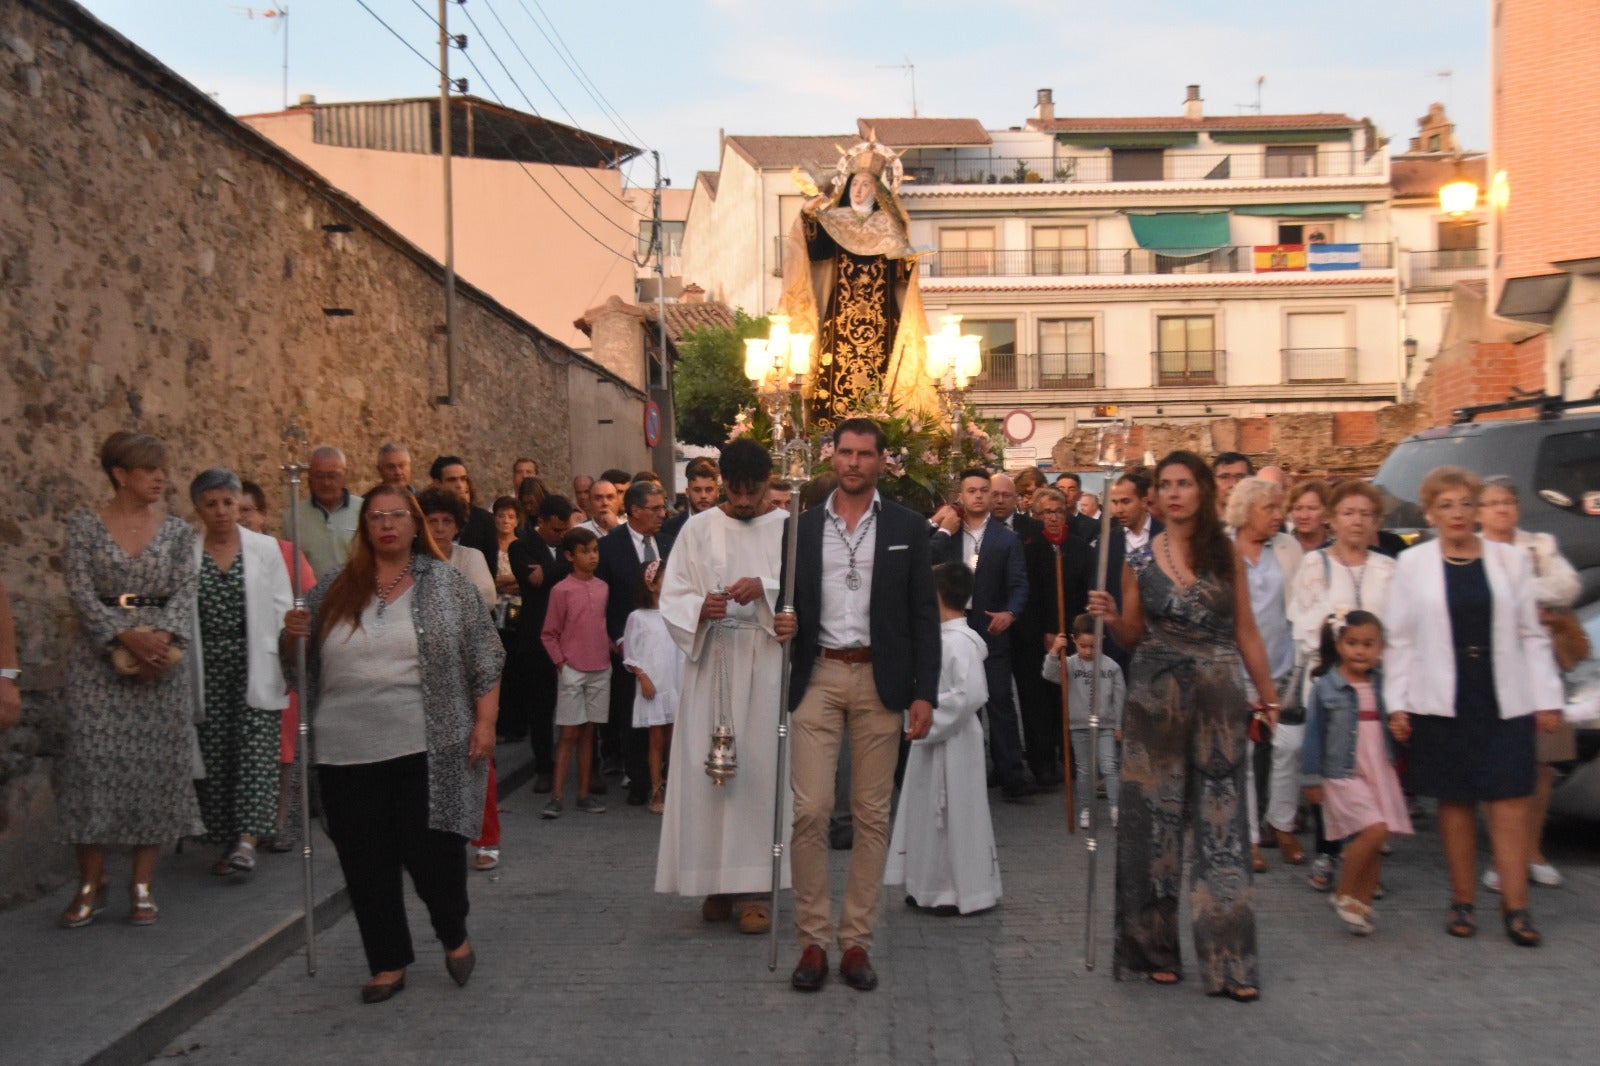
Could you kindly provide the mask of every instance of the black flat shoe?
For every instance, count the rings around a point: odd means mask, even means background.
[[[404,989],[406,984],[406,979],[403,973],[399,978],[394,981],[386,983],[375,983],[370,981],[361,987],[361,999],[364,1004],[377,1004],[387,1001]]]
[[[447,971],[458,987],[464,987],[473,973],[475,966],[475,951],[470,947],[465,955],[454,957],[448,954],[444,957]]]

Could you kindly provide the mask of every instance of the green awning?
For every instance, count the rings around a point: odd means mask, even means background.
[[[1067,133],[1058,134],[1057,139],[1060,144],[1083,149],[1126,148],[1164,148],[1197,145],[1197,133],[1182,131],[1124,131],[1126,132]]]
[[[1199,256],[1230,244],[1229,212],[1218,212],[1168,212],[1127,215],[1135,240],[1141,248],[1160,254],[1174,256]]]
[[[1245,205],[1232,207],[1232,212],[1236,215],[1262,217],[1335,217],[1361,215],[1364,209],[1364,204],[1351,202],[1334,202],[1329,203],[1272,204],[1268,205]]]
[[[1292,144],[1346,141],[1351,140],[1351,129],[1286,129],[1243,131],[1213,131],[1210,135],[1213,142],[1219,144]]]

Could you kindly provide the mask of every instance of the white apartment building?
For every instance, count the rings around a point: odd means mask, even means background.
[[[788,174],[798,162],[832,165],[840,148],[869,133],[902,151],[908,181],[900,191],[911,220],[911,243],[934,253],[923,260],[922,293],[932,327],[947,313],[961,314],[963,331],[981,336],[985,370],[968,395],[987,414],[1006,421],[1011,463],[1046,461],[1056,441],[1111,406],[1138,419],[1176,422],[1306,411],[1372,410],[1403,396],[1407,371],[1402,273],[1397,267],[1388,157],[1371,123],[1338,114],[1205,116],[1198,86],[1190,86],[1181,111],[1169,116],[1058,118],[1050,89],[1039,91],[1033,115],[1022,126],[988,131],[974,119],[861,119],[856,134],[810,138],[724,137],[721,172],[698,179],[685,232],[685,278],[756,314],[773,309],[781,289],[777,243],[802,201]]]

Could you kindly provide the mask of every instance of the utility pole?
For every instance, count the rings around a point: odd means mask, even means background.
[[[661,433],[652,458],[655,469],[665,477],[675,471],[675,412],[672,395],[672,367],[667,345],[667,333],[665,317],[665,236],[663,214],[663,186],[659,151],[652,150],[655,172],[655,183],[653,201],[653,224],[657,282],[658,344],[661,363],[661,388],[657,403],[661,413]]]
[[[441,405],[457,403],[458,372],[455,329],[455,276],[453,238],[452,142],[452,132],[449,66],[449,49],[451,41],[447,21],[448,0],[438,0],[439,46],[441,79],[439,120],[442,167],[444,260],[445,276],[445,321],[443,330],[446,364],[446,393],[438,399]]]

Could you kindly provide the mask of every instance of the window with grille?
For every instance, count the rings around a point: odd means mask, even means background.
[[[1092,388],[1096,386],[1098,355],[1095,348],[1095,321],[1091,318],[1042,320],[1038,324],[1039,387],[1046,389]]]
[[[939,230],[939,273],[943,276],[961,276],[992,275],[995,269],[995,230],[991,228],[950,227]]]
[[[1032,272],[1037,275],[1083,274],[1088,272],[1088,226],[1038,226],[1032,230]]]
[[[1157,385],[1214,385],[1220,383],[1217,370],[1218,358],[1215,342],[1215,319],[1210,315],[1160,316],[1157,321]]]

